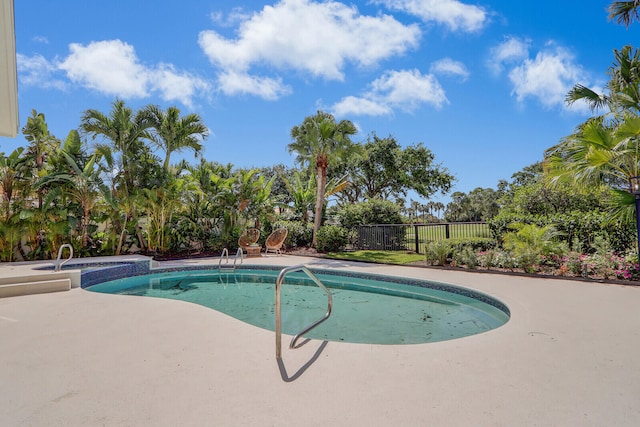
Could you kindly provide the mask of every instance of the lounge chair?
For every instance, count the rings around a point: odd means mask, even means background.
[[[256,244],[259,238],[261,233],[259,229],[255,228],[248,228],[243,232],[239,238],[238,242],[238,246],[246,252],[248,252],[247,248],[252,246],[252,245],[256,246]]]
[[[266,256],[270,250],[276,254],[282,254],[281,249],[289,231],[285,228],[278,228],[271,233],[268,237],[265,242],[265,254]]]

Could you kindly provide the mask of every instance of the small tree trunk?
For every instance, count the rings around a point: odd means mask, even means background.
[[[326,184],[326,167],[318,161],[318,178],[317,195],[315,208],[314,221],[314,230],[312,242],[312,246],[316,248],[317,242],[317,233],[321,225]]]
[[[127,218],[125,215],[125,219],[119,239],[118,245],[116,249],[115,255],[120,255],[121,253],[122,248],[124,240],[126,233]]]

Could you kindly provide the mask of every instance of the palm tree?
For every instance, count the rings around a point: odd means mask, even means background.
[[[440,217],[440,212],[444,210],[445,207],[443,203],[441,202],[434,202],[434,204],[433,206],[436,213],[436,217],[439,221]]]
[[[577,84],[567,95],[568,104],[580,99],[586,100],[592,109],[606,107],[610,110],[604,115],[591,118],[578,127],[576,131],[545,152],[544,171],[547,182],[553,186],[569,181],[583,187],[604,185],[612,189],[614,194],[611,212],[612,217],[630,217],[633,211],[634,196],[629,193],[629,178],[640,174],[640,50],[625,45],[621,51],[614,50],[615,61],[608,71],[610,78],[606,85],[606,94],[601,94]]]
[[[305,225],[308,221],[308,212],[313,208],[316,198],[317,191],[314,178],[307,179],[305,184],[301,171],[296,171],[293,177],[283,179],[293,205],[293,211],[297,214]]]
[[[568,181],[585,188],[603,185],[610,187],[615,193],[611,213],[613,217],[632,217],[633,211],[634,196],[629,193],[629,177],[640,175],[640,117],[627,113],[620,120],[608,121],[601,117],[592,118],[579,127],[577,131],[546,151],[544,165],[545,177],[550,185],[561,185]]]
[[[419,219],[419,212],[421,208],[421,204],[417,201],[411,200],[410,207],[411,210],[415,216],[415,222],[419,223],[421,222]]]
[[[580,84],[575,85],[566,96],[566,102],[570,105],[579,100],[585,101],[592,111],[604,108],[609,108],[611,113],[615,115],[625,110],[640,112],[640,52],[637,48],[627,45],[620,50],[614,49],[614,61],[607,72],[610,78],[605,87],[605,93],[599,93]]]
[[[32,114],[27,120],[27,124],[23,127],[22,131],[26,139],[29,143],[26,153],[28,157],[32,159],[35,163],[35,172],[32,177],[36,180],[47,175],[44,169],[48,157],[53,151],[57,141],[55,137],[50,134],[43,112],[38,114],[36,110],[32,110]],[[43,200],[46,190],[45,188],[39,188],[37,192],[38,202],[38,209],[42,209]]]
[[[289,152],[297,154],[296,162],[302,165],[311,165],[315,164],[318,180],[314,219],[314,231],[312,245],[315,246],[317,242],[317,233],[321,224],[327,180],[327,168],[332,161],[354,152],[358,148],[350,139],[350,135],[357,134],[356,126],[351,121],[343,120],[337,123],[333,116],[320,110],[316,115],[306,117],[300,126],[294,126],[291,131],[291,137],[294,142],[288,145]]]
[[[151,122],[155,130],[154,141],[165,153],[165,158],[163,166],[166,172],[169,169],[170,157],[173,152],[179,152],[187,148],[192,149],[197,157],[201,151],[203,147],[201,143],[208,135],[209,131],[198,114],[189,114],[180,118],[180,111],[176,106],[168,107],[166,112],[154,105],[150,105],[144,109],[142,113],[146,115]]]
[[[106,161],[106,170],[114,174],[114,181],[112,185],[112,192],[118,193],[117,198],[121,202],[125,212],[124,224],[131,221],[137,236],[139,245],[142,250],[146,249],[146,244],[138,225],[138,218],[135,203],[137,192],[135,183],[138,176],[143,175],[145,163],[138,161],[148,150],[143,140],[151,140],[152,136],[149,131],[153,124],[148,115],[140,111],[135,113],[125,105],[124,101],[116,100],[112,105],[112,109],[108,116],[97,110],[91,109],[85,111],[82,116],[81,123],[81,128],[94,139],[100,137],[110,142],[109,144],[98,143],[95,150],[99,157]],[[125,226],[117,225],[122,228],[116,254],[120,253],[125,236]]]
[[[615,1],[608,7],[609,15],[609,19],[615,20],[618,24],[622,24],[628,28],[633,21],[640,21],[640,16],[638,10],[640,7],[640,0],[633,0],[631,1]]]

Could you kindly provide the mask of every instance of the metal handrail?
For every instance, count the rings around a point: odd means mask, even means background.
[[[226,254],[226,262],[225,269],[231,269],[235,271],[238,258],[240,258],[240,265],[241,263],[242,265],[244,256],[241,248],[238,248],[238,249],[234,258],[233,265],[234,266],[228,267],[229,261],[229,252],[227,248],[224,248],[220,256],[219,261],[219,265],[218,267],[219,271],[222,270],[222,261]]]
[[[244,255],[242,248],[238,248],[234,260],[234,269],[238,258],[240,258],[240,264],[242,264],[243,263]]]
[[[323,317],[316,321],[306,328],[294,335],[289,346],[290,350],[296,348],[296,343],[300,337],[310,331],[329,318],[332,310],[332,295],[329,289],[304,265],[297,265],[282,269],[277,278],[275,289],[275,320],[276,326],[275,330],[276,336],[276,358],[281,359],[281,337],[282,333],[281,328],[281,286],[286,275],[291,272],[300,271],[304,272],[317,285],[328,295],[328,301],[327,312]]]
[[[73,248],[71,244],[64,244],[60,246],[57,257],[54,270],[56,271],[60,271],[63,265],[65,264],[73,258]],[[61,262],[62,252],[65,247],[69,249],[69,258],[68,258]]]

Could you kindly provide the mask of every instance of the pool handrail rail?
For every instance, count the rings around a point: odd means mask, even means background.
[[[58,253],[57,258],[54,264],[54,271],[60,271],[63,265],[70,261],[73,257],[74,254],[72,245],[67,243],[60,246]],[[68,248],[69,250],[69,257],[61,262],[62,253],[64,248]]]
[[[224,248],[220,256],[219,261],[218,270],[220,271],[224,269],[229,269],[235,271],[238,258],[240,259],[240,264],[244,263],[243,262],[244,256],[242,248],[238,248],[233,261],[233,265],[229,266],[229,252],[227,248]],[[226,258],[226,263],[223,269],[222,260]]]
[[[295,349],[298,339],[303,335],[310,331],[329,318],[332,311],[332,295],[329,289],[304,265],[296,265],[294,266],[286,267],[281,270],[276,280],[275,293],[275,315],[276,355],[276,359],[281,359],[281,337],[282,333],[281,316],[281,287],[286,275],[291,272],[302,271],[317,285],[327,294],[328,300],[327,311],[324,316],[293,336],[289,346],[290,349]]]

